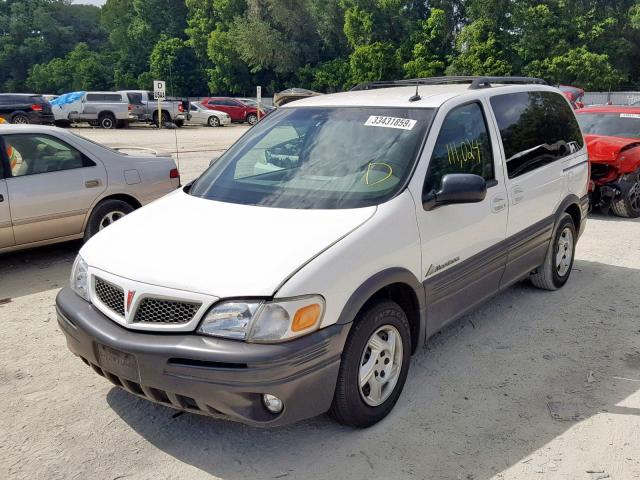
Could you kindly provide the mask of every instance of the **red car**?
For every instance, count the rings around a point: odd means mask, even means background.
[[[561,85],[557,88],[559,88],[563,94],[571,104],[575,110],[585,107],[582,101],[585,93],[583,89],[576,87]]]
[[[231,118],[232,122],[246,122],[254,126],[258,121],[258,109],[253,105],[244,103],[237,99],[226,97],[211,97],[202,101],[201,104],[208,109],[221,111],[227,113]],[[266,115],[265,110],[261,109],[260,112],[260,119]]]
[[[615,215],[630,218],[640,217],[640,107],[626,106],[601,106],[583,108],[575,112],[585,137],[590,159],[592,187],[592,206],[612,211]]]

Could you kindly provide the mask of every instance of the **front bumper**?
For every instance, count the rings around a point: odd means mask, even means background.
[[[279,344],[251,344],[190,334],[162,334],[128,330],[114,323],[67,287],[58,294],[56,301],[59,325],[66,337],[68,348],[96,371],[116,385],[135,395],[181,410],[239,421],[254,426],[280,426],[327,412],[332,401],[340,363],[340,356],[351,325],[333,325],[299,339]],[[265,392],[281,398],[285,407],[279,415],[272,414],[263,406],[261,398]]]

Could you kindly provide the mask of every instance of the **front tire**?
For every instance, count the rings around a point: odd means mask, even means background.
[[[405,313],[399,305],[391,301],[384,300],[375,303],[359,314],[355,321],[344,348],[335,392],[330,414],[341,424],[359,428],[369,427],[383,419],[392,410],[402,391],[408,373],[411,350],[411,338],[409,322]]]
[[[568,280],[572,270],[575,254],[575,248],[577,241],[576,229],[572,218],[568,213],[564,213],[559,222],[547,252],[544,263],[530,276],[531,282],[538,288],[552,291],[557,290],[563,286]]]
[[[128,214],[134,211],[134,207],[124,201],[120,200],[110,199],[111,200],[106,200],[98,204],[91,214],[85,231],[84,240],[86,242],[97,233]]]
[[[211,116],[210,118],[209,116],[208,122],[207,122],[210,127],[219,127],[220,125],[220,120],[215,116]]]
[[[621,194],[617,199],[612,202],[611,209],[616,216],[627,218],[636,218],[640,217],[640,174],[634,179],[636,181],[624,182]]]

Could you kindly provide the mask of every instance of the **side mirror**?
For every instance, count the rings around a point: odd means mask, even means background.
[[[437,193],[435,190],[423,194],[423,208],[427,211],[431,210],[439,206],[450,204],[477,203],[483,201],[486,196],[487,188],[486,181],[481,176],[472,174],[449,174],[442,177],[441,188]]]

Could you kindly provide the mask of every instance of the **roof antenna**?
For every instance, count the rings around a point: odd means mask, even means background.
[[[415,94],[411,97],[409,98],[409,102],[413,102],[421,100],[421,96],[419,94],[419,80],[417,80],[416,83],[416,90]]]

